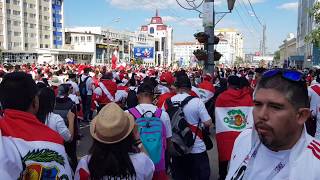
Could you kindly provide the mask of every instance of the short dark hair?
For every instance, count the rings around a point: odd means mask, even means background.
[[[5,75],[0,85],[0,101],[2,105],[3,109],[12,109],[24,111],[28,110],[34,98],[37,94],[37,86],[35,82],[30,75],[24,72],[12,72],[14,73],[9,73]]]
[[[175,87],[176,86],[178,88],[186,88],[191,89],[192,87],[191,82],[188,76],[186,75],[180,75],[176,77]]]
[[[256,90],[254,91],[256,91],[262,88],[269,89],[273,89],[285,95],[285,96],[288,100],[296,109],[303,108],[309,108],[310,106],[308,94],[307,85],[304,81],[301,81],[297,82],[288,80],[284,78],[283,78],[281,74],[279,74],[274,76],[266,78],[262,77],[262,78],[258,84]]]
[[[84,70],[84,73],[89,73],[91,70],[91,68],[90,68],[86,67],[88,68],[84,68],[83,72]]]
[[[138,89],[137,94],[146,93],[152,95],[154,94],[154,87],[152,86],[153,85],[147,82],[146,82],[142,84],[138,87]]]

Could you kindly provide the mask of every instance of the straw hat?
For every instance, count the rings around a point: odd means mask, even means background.
[[[110,144],[116,143],[121,141],[127,137],[132,131],[134,127],[135,122],[133,116],[128,113],[124,112],[116,103],[110,103],[108,104],[102,108],[98,115],[93,119],[91,124],[90,127],[90,132],[93,138],[103,143]]]

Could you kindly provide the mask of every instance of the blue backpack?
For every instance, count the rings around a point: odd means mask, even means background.
[[[139,130],[141,141],[149,156],[155,165],[159,165],[165,163],[161,161],[165,160],[164,159],[166,138],[166,134],[165,127],[160,118],[161,117],[162,109],[157,109],[154,114],[150,111],[148,111],[141,115],[139,111],[134,107],[127,110],[134,116],[135,120],[135,121],[139,128]],[[145,116],[148,112],[152,113],[152,117],[149,117]]]

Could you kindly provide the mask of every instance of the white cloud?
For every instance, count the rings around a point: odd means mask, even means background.
[[[277,7],[278,9],[289,10],[297,10],[298,8],[298,2],[293,2],[291,3],[286,3],[281,5]]]
[[[106,2],[118,8],[125,9],[138,9],[153,10],[157,8],[158,9],[180,8],[181,8],[178,4],[176,0],[130,0],[106,0]],[[183,6],[189,8],[191,8],[191,6],[187,4],[187,1],[183,0],[178,0],[179,3]],[[195,0],[194,2],[196,6],[200,4],[203,1],[201,0]],[[224,0],[216,0],[217,2],[215,3],[220,4]]]

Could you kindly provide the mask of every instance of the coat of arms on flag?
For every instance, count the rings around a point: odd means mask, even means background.
[[[228,116],[223,119],[227,126],[230,128],[237,130],[241,130],[245,128],[246,128],[247,122],[247,120],[245,114],[240,110],[242,109],[233,109],[227,112],[227,114]]]

